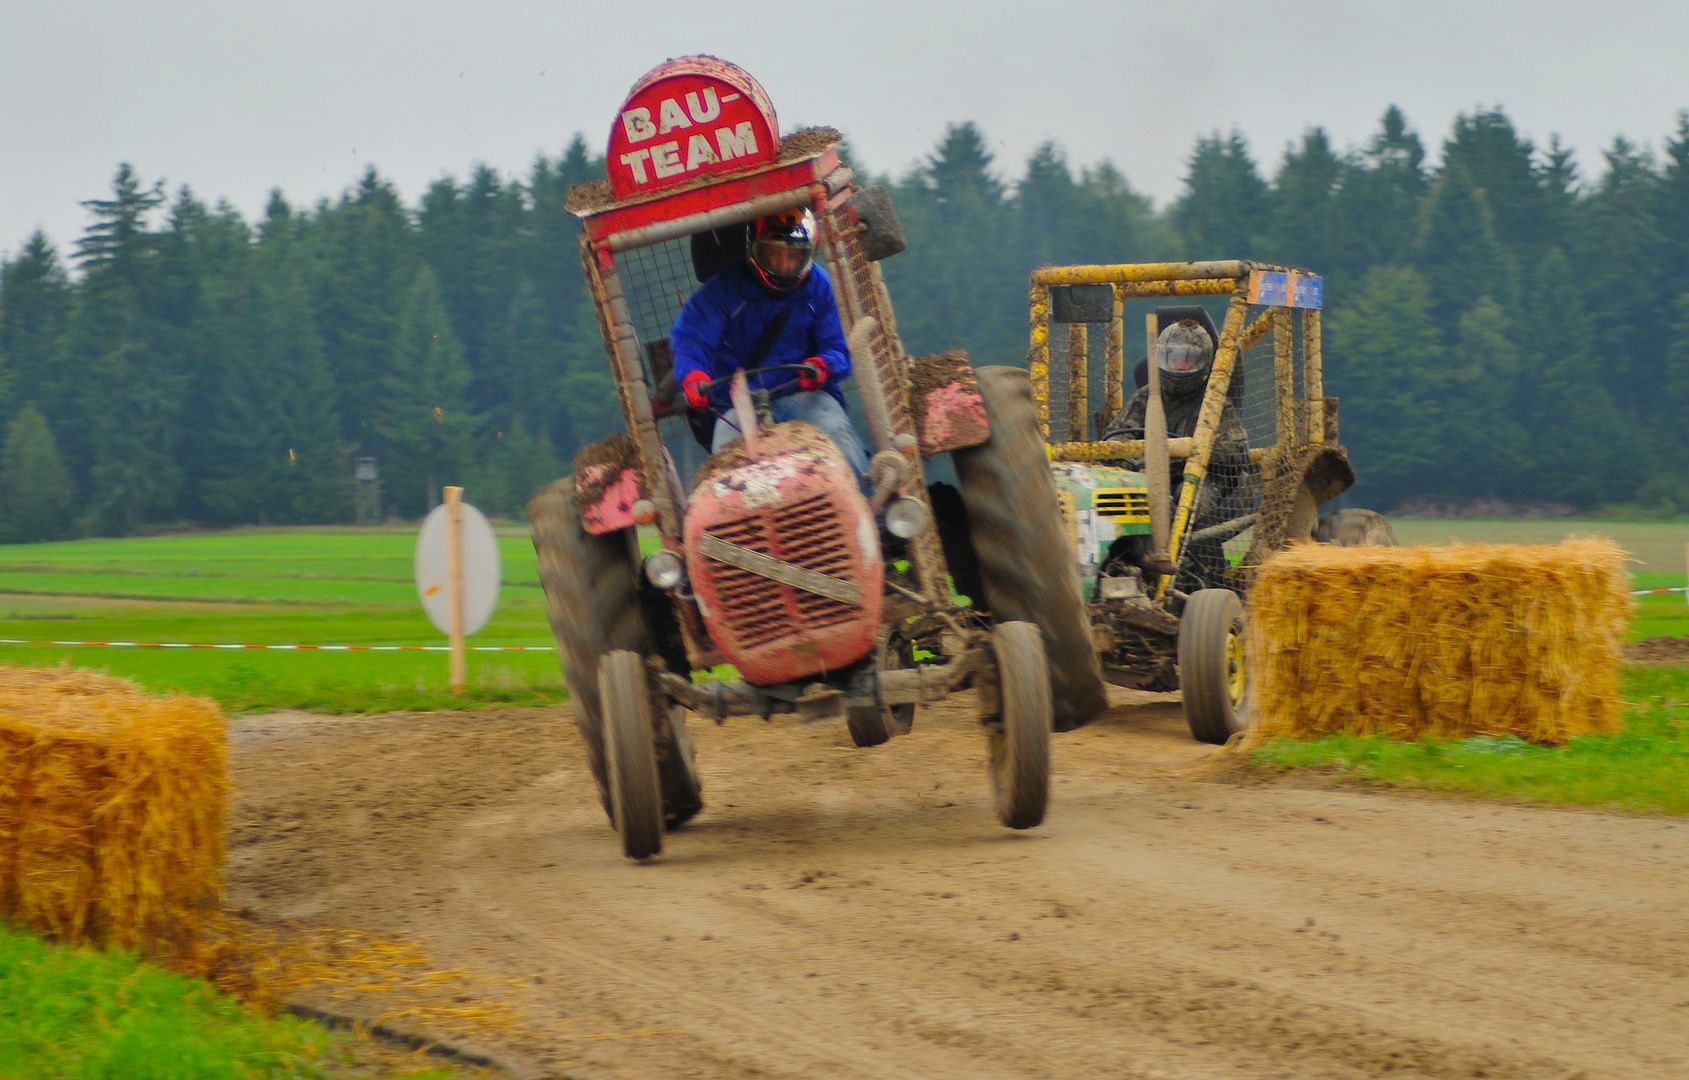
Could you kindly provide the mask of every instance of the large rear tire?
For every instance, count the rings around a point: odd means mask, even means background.
[[[641,653],[618,650],[601,657],[598,675],[612,819],[621,837],[624,854],[631,859],[646,859],[661,852],[663,828],[663,801],[658,776],[651,684]]]
[[[998,668],[1001,709],[999,717],[987,723],[996,811],[1003,824],[1014,829],[1028,829],[1041,824],[1047,807],[1051,756],[1052,703],[1046,651],[1039,627],[1029,622],[1005,622],[992,628],[992,644]]]
[[[641,599],[632,529],[600,536],[584,531],[575,502],[574,477],[568,476],[539,491],[528,504],[540,578],[566,684],[573,701],[573,713],[605,811],[613,817],[606,761],[599,684],[600,657],[613,651],[674,654],[673,634],[654,635],[650,617],[665,614],[659,605],[669,603],[667,597]],[[675,744],[675,726],[666,722],[657,735],[657,751],[664,801],[664,817],[673,828],[694,816],[703,806],[689,745],[684,752]]]
[[[1195,740],[1220,745],[1248,725],[1248,675],[1244,653],[1244,611],[1238,596],[1229,589],[1201,589],[1191,595],[1184,608],[1178,645],[1180,680],[1187,723]]]
[[[1087,723],[1106,707],[1106,692],[1083,598],[1074,553],[1069,549],[1044,441],[1039,432],[1028,373],[1019,368],[983,367],[976,373],[992,431],[986,444],[953,452],[972,550],[976,560],[986,608],[996,623],[1029,622],[1041,629],[1051,678],[1054,730],[1067,731]]]

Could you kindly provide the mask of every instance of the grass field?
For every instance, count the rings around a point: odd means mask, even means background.
[[[414,532],[407,530],[347,530],[256,531],[123,540],[95,540],[0,547],[0,637],[30,640],[295,644],[444,644],[444,639],[422,612],[413,583]],[[468,692],[456,698],[447,690],[447,656],[442,653],[341,653],[8,646],[0,649],[0,661],[35,664],[66,662],[134,678],[153,690],[183,690],[214,697],[233,710],[290,707],[340,711],[559,701],[565,696],[554,653],[470,653]],[[470,645],[551,645],[533,551],[524,529],[505,529],[499,539],[504,582],[497,613]]]
[[[411,582],[415,532],[409,528],[242,530],[166,537],[0,546],[0,637],[30,640],[299,644],[443,644],[443,637],[424,617]],[[0,646],[0,662],[47,664],[67,662],[134,678],[150,689],[203,693],[236,710],[295,707],[334,712],[510,703],[551,703],[566,697],[554,653],[470,653],[470,686],[461,698],[447,692],[447,657],[441,653],[341,653]],[[1637,587],[1683,586],[1683,547],[1689,523],[1528,520],[1407,519],[1393,523],[1403,542],[1553,542],[1579,532],[1610,535],[1637,556]],[[505,526],[499,531],[504,584],[497,614],[471,645],[551,645],[533,551],[523,526]],[[1689,635],[1689,607],[1680,593],[1641,599],[1632,636]]]

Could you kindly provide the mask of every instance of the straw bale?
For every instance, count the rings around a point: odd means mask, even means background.
[[[169,955],[191,952],[205,920],[214,917],[221,893],[227,778],[225,718],[215,702],[181,695],[151,696],[127,680],[70,668],[23,668],[0,664],[0,918],[62,940],[107,943]]]
[[[1261,569],[1250,598],[1249,651],[1258,737],[1339,733],[1442,738],[1511,734],[1537,743],[1560,744],[1579,734],[1614,731],[1621,725],[1619,685],[1620,646],[1632,612],[1625,553],[1608,539],[1576,538],[1557,545],[1471,545],[1444,547],[1341,547],[1319,544],[1299,545],[1274,556]]]

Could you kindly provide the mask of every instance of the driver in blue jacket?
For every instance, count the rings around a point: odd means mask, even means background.
[[[750,225],[746,260],[717,272],[690,297],[673,328],[674,373],[691,408],[710,410],[712,395],[720,405],[728,401],[724,386],[709,394],[705,387],[746,367],[750,387],[779,391],[796,383],[796,392],[773,398],[770,408],[775,422],[802,420],[815,425],[835,441],[859,476],[868,472],[868,457],[849,420],[838,385],[852,370],[829,275],[814,263],[815,221],[812,212],[805,208],[760,218]],[[734,425],[718,415],[713,429],[711,453],[717,452],[741,435]],[[763,370],[781,365],[803,365],[803,371]]]

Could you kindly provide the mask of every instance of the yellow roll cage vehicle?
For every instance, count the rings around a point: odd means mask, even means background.
[[[1045,267],[1031,274],[1029,369],[1039,424],[1046,439],[1064,521],[1086,590],[1094,638],[1106,680],[1135,690],[1183,690],[1186,718],[1195,739],[1221,743],[1248,724],[1248,677],[1244,651],[1244,604],[1253,572],[1270,554],[1295,542],[1394,543],[1386,522],[1373,512],[1347,508],[1320,517],[1319,507],[1354,485],[1355,473],[1338,439],[1337,400],[1324,394],[1321,341],[1322,278],[1307,270],[1243,260]],[[1193,318],[1215,338],[1214,357],[1192,433],[1170,439],[1156,408],[1155,338],[1168,324]],[[1144,326],[1146,360],[1138,362],[1137,382],[1148,386],[1141,438],[1099,438],[1126,406],[1125,359],[1129,324]],[[1202,297],[1226,298],[1218,328]],[[1092,348],[1091,326],[1103,329],[1102,349]],[[1158,487],[1156,461],[1169,486]],[[1098,373],[1104,392],[1092,394]]]

